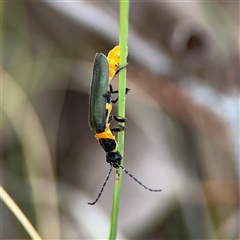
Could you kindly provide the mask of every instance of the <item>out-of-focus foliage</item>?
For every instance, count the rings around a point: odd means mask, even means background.
[[[130,7],[128,74],[128,86],[131,90],[127,97],[127,122],[125,153],[125,167],[149,187],[162,189],[162,193],[150,193],[139,186],[128,177],[124,175],[119,220],[119,239],[239,239],[239,233],[239,38],[239,2],[208,2],[204,1],[188,2],[132,1]],[[2,3],[2,44],[1,135],[1,183],[34,225],[44,239],[104,239],[108,237],[113,186],[114,181],[112,176],[98,204],[93,207],[86,204],[95,198],[109,168],[104,154],[94,139],[94,133],[88,128],[88,96],[93,60],[96,52],[107,53],[118,41],[118,3],[107,1],[66,2],[45,0],[40,2],[31,1],[7,2]],[[9,210],[2,204],[2,239],[23,239],[29,237]]]

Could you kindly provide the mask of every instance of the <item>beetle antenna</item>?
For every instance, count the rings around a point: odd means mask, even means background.
[[[93,202],[88,202],[89,205],[93,205],[98,201],[102,194],[102,192],[103,192],[107,182],[112,171],[113,167],[114,166],[110,165],[110,168],[106,178],[98,195],[95,201]]]
[[[163,190],[157,189],[152,189],[147,187],[142,183],[135,177],[130,173],[121,165],[118,166],[129,176],[134,180],[140,185],[146,189],[152,192],[160,192]]]

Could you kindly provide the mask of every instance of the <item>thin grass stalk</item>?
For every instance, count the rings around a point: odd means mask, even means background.
[[[120,0],[120,32],[119,36],[120,52],[120,66],[126,66],[127,62],[126,58],[127,56],[128,30],[129,3],[129,0]],[[119,208],[121,188],[122,178],[122,171],[119,167],[116,172],[115,186],[112,204],[112,208],[111,223],[109,239],[112,240],[116,239],[117,233],[117,227]],[[119,89],[118,98],[118,116],[125,117],[126,96],[125,92],[126,86],[126,68],[120,71],[119,76],[118,91]],[[124,160],[124,131],[118,133],[118,149],[122,156],[122,165]]]

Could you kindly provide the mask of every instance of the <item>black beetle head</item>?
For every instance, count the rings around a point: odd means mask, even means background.
[[[114,168],[119,168],[119,167],[121,164],[122,157],[120,153],[118,151],[116,152],[112,152],[106,153],[106,161],[111,164]]]

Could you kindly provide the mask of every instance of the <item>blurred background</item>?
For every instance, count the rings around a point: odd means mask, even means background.
[[[127,97],[127,122],[124,164],[127,170],[150,188],[162,189],[162,193],[152,193],[145,190],[124,173],[120,209],[118,239],[239,239],[239,55],[239,2],[228,1],[156,2],[132,1],[130,5],[129,40],[129,50],[127,76],[127,85],[131,90]],[[2,2],[2,86],[1,109],[2,116],[1,131],[1,184],[17,203],[44,239],[108,239],[114,181],[113,173],[99,202],[91,207],[86,202],[95,200],[109,169],[105,155],[88,126],[88,99],[94,56],[101,51],[106,55],[118,42],[119,3],[114,1],[41,1]],[[6,206],[1,201],[1,239],[29,239],[27,233]]]

